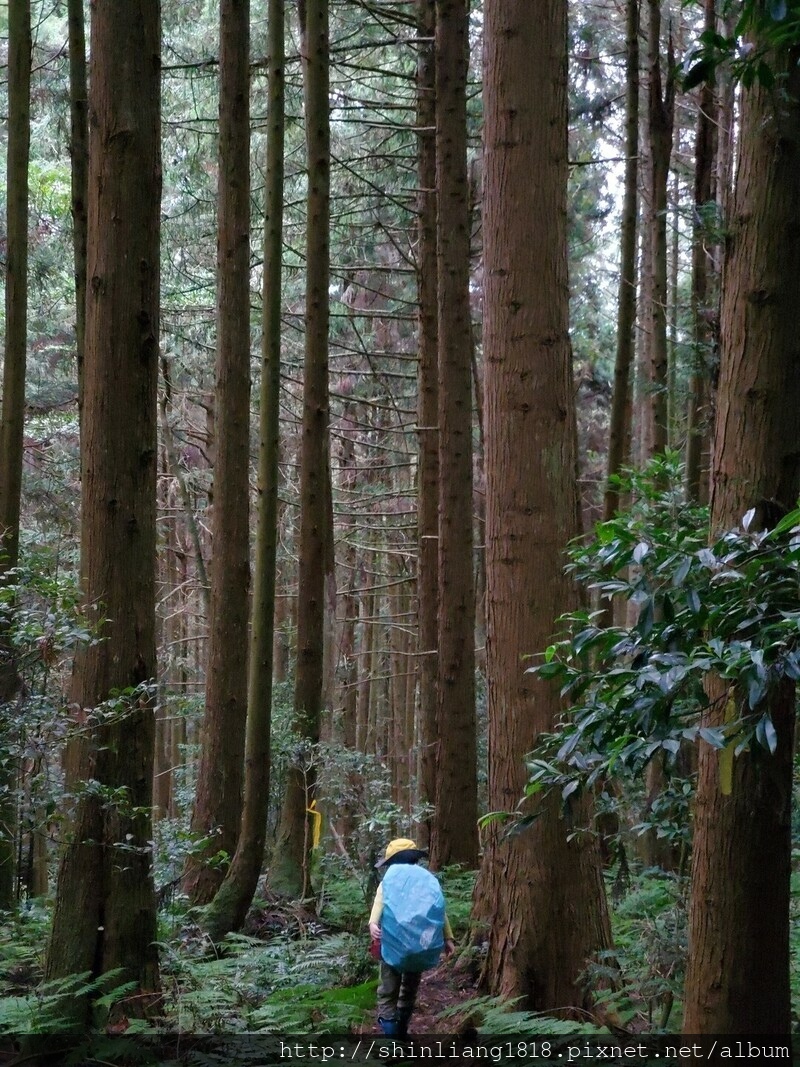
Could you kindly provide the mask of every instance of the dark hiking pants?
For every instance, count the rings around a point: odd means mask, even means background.
[[[401,972],[381,959],[380,968],[380,981],[377,991],[377,1002],[378,1016],[383,1019],[400,1021],[409,1019],[413,1011],[422,973]]]

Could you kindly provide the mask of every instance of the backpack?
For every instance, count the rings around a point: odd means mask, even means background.
[[[432,873],[414,864],[396,864],[388,867],[383,879],[383,910],[381,918],[381,954],[384,961],[400,972],[421,972],[436,965],[444,947],[444,933],[445,907],[443,894],[438,881]]]

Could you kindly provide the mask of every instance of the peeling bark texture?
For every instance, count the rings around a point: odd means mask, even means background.
[[[795,506],[800,488],[800,357],[796,315],[800,302],[800,74],[797,49],[770,57],[778,79],[772,91],[759,86],[742,92],[742,133],[729,248],[724,270],[721,333],[721,366],[712,485],[712,527],[717,532],[739,523],[748,508],[757,509],[753,529],[773,524],[780,515]],[[779,736],[775,756],[753,748],[735,758],[732,794],[724,797],[719,788],[719,753],[700,743],[690,914],[690,955],[686,984],[684,1031],[693,1034],[742,1033],[789,1033],[791,1021],[789,978],[790,833],[795,686],[787,679],[769,698],[766,706]],[[707,714],[707,726],[721,723],[727,700],[715,702]],[[711,678],[709,696],[720,696],[721,682]]]
[[[223,868],[206,864],[207,859],[222,850],[231,858],[236,850],[241,820],[247,702],[247,641],[249,602],[249,480],[248,467],[250,419],[250,178],[249,73],[249,0],[222,0],[220,11],[219,190],[217,274],[216,453],[214,468],[213,546],[209,630],[209,653],[201,752],[191,831],[211,839],[204,851],[188,859],[183,887],[194,904],[209,902],[222,882]]]
[[[576,592],[564,573],[564,548],[580,529],[576,471],[576,427],[568,319],[568,286],[566,248],[567,132],[566,1],[548,0],[537,5],[537,20],[531,20],[526,0],[487,0],[485,11],[484,243],[485,283],[484,325],[487,507],[487,665],[489,696],[489,810],[512,810],[522,795],[527,778],[524,760],[540,733],[551,729],[561,706],[552,685],[526,673],[526,656],[547,647],[558,615],[576,605]],[[590,834],[567,840],[568,828],[552,804],[527,832],[504,841],[496,830],[489,832],[476,895],[476,917],[487,922],[488,952],[483,979],[493,994],[521,997],[528,1009],[579,1009],[585,996],[575,984],[589,957],[611,941],[597,847]]]
[[[137,990],[113,1008],[127,1015],[146,1014],[158,984],[156,911],[151,866],[151,820],[154,725],[152,697],[155,675],[156,435],[159,317],[160,131],[160,10],[158,0],[128,0],[123,4],[98,4],[93,9],[91,49],[88,274],[82,457],[81,576],[85,611],[104,639],[83,648],[76,658],[71,705],[85,728],[73,765],[83,780],[97,783],[79,795],[61,862],[46,973],[48,980],[86,972],[95,978],[119,967],[119,982],[134,982]],[[90,729],[92,711],[116,693],[131,693],[104,707],[102,724]],[[89,1006],[76,999],[64,1008],[79,1017]]]
[[[475,695],[472,450],[471,322],[469,296],[470,217],[466,149],[466,86],[468,63],[468,0],[436,0],[436,162],[438,205],[437,238],[438,329],[439,493],[438,547],[437,780],[436,808],[433,818],[430,855],[433,868],[457,862],[474,869],[478,859],[476,720]]]

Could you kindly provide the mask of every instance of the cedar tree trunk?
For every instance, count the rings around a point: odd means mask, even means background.
[[[297,740],[296,758],[289,771],[270,875],[270,886],[278,892],[304,897],[310,893],[311,826],[308,810],[314,797],[315,773],[310,747],[319,741],[325,669],[325,622],[330,543],[327,528],[330,523],[330,470],[328,458],[329,411],[328,382],[330,155],[328,0],[305,0],[300,11],[308,173],[304,390],[300,485],[301,504],[298,587],[297,652],[293,725]]]
[[[9,0],[8,79],[8,125],[5,301],[5,342],[3,376],[2,417],[0,424],[0,585],[13,581],[13,572],[18,563],[23,455],[27,337],[28,210],[29,206],[28,175],[30,147],[31,19],[29,0]],[[17,826],[17,759],[4,752],[0,756],[0,909],[12,908],[15,896],[15,838]],[[14,715],[13,703],[21,686],[5,620],[0,627],[0,728],[7,738],[15,731],[7,720]]]
[[[575,605],[575,591],[564,573],[564,548],[580,529],[576,473],[576,428],[568,318],[567,237],[567,89],[566,0],[545,0],[532,21],[527,0],[487,0],[485,11],[484,243],[485,281],[484,336],[485,366],[487,514],[487,665],[489,696],[489,810],[513,810],[528,781],[523,757],[534,748],[539,732],[551,730],[560,709],[559,696],[548,683],[526,673],[526,656],[547,647],[558,615]],[[527,1007],[539,1010],[579,1006],[585,997],[575,983],[592,953],[609,945],[610,936],[597,845],[588,834],[568,841],[568,828],[553,805],[525,833],[504,839],[490,827],[476,897],[477,916],[490,919],[484,981],[495,995],[520,997]]]
[[[478,854],[474,627],[475,621],[472,474],[471,322],[469,296],[470,220],[466,154],[466,85],[468,65],[468,0],[436,0],[436,157],[438,204],[438,409],[439,413],[438,628],[436,806],[432,822],[430,861],[435,869],[451,862],[476,867]]]
[[[417,285],[419,309],[418,330],[418,537],[417,606],[419,657],[419,689],[420,801],[433,806],[436,801],[437,765],[437,702],[438,502],[439,480],[438,437],[438,317],[437,277],[436,112],[435,47],[436,8],[435,0],[417,0],[417,22],[420,41],[417,65],[417,138],[419,191],[417,203],[418,221]],[[427,846],[430,842],[431,820],[430,814],[422,825],[419,844]]]
[[[717,532],[740,523],[747,509],[757,509],[752,529],[772,524],[780,514],[796,505],[800,486],[800,363],[796,315],[800,302],[800,73],[797,49],[770,58],[778,78],[772,90],[759,85],[742,91],[742,133],[729,247],[723,278],[721,361],[712,484],[712,526]],[[685,1031],[692,1034],[789,1033],[791,1021],[789,977],[789,932],[792,766],[795,714],[794,684],[787,679],[766,701],[778,738],[776,752],[746,751],[735,758],[732,793],[721,794],[718,752],[701,743],[695,821],[690,918],[690,952],[685,995]],[[713,705],[707,716],[708,726],[721,723],[725,700]]]
[[[158,984],[156,912],[151,869],[151,820],[155,684],[156,428],[159,318],[160,128],[160,8],[158,0],[128,0],[123,4],[98,4],[93,8],[91,48],[88,274],[82,456],[81,573],[85,611],[102,639],[84,647],[75,660],[72,703],[83,729],[74,765],[87,787],[77,786],[77,802],[61,861],[46,972],[48,980],[88,971],[94,978],[119,967],[121,982],[134,981],[137,991],[114,1010],[143,1015]]]
[[[257,534],[249,668],[247,729],[246,734],[244,801],[241,831],[232,864],[205,917],[205,928],[215,940],[232,930],[240,930],[255,892],[263,861],[269,801],[274,619],[278,525],[279,401],[280,393],[284,146],[284,0],[270,0],[268,11],[269,57],[269,95],[267,145],[266,195],[263,288],[263,327],[260,402],[258,530]]]
[[[247,645],[249,564],[250,241],[249,122],[249,0],[222,0],[220,10],[219,196],[217,273],[216,456],[214,467],[213,545],[209,633],[209,658],[201,751],[191,831],[211,838],[205,849],[188,860],[183,885],[193,903],[208,903],[220,885],[223,873],[219,865],[211,867],[203,861],[221,851],[232,857],[236,849],[241,817],[247,699]]]

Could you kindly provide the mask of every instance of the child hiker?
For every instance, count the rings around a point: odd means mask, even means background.
[[[405,1037],[414,1007],[422,972],[436,965],[441,955],[449,956],[454,950],[453,934],[445,912],[444,898],[436,876],[416,864],[428,853],[418,848],[413,840],[400,838],[390,842],[376,868],[386,871],[376,893],[369,921],[371,938],[380,944],[380,981],[377,992],[378,1023],[385,1035]]]

